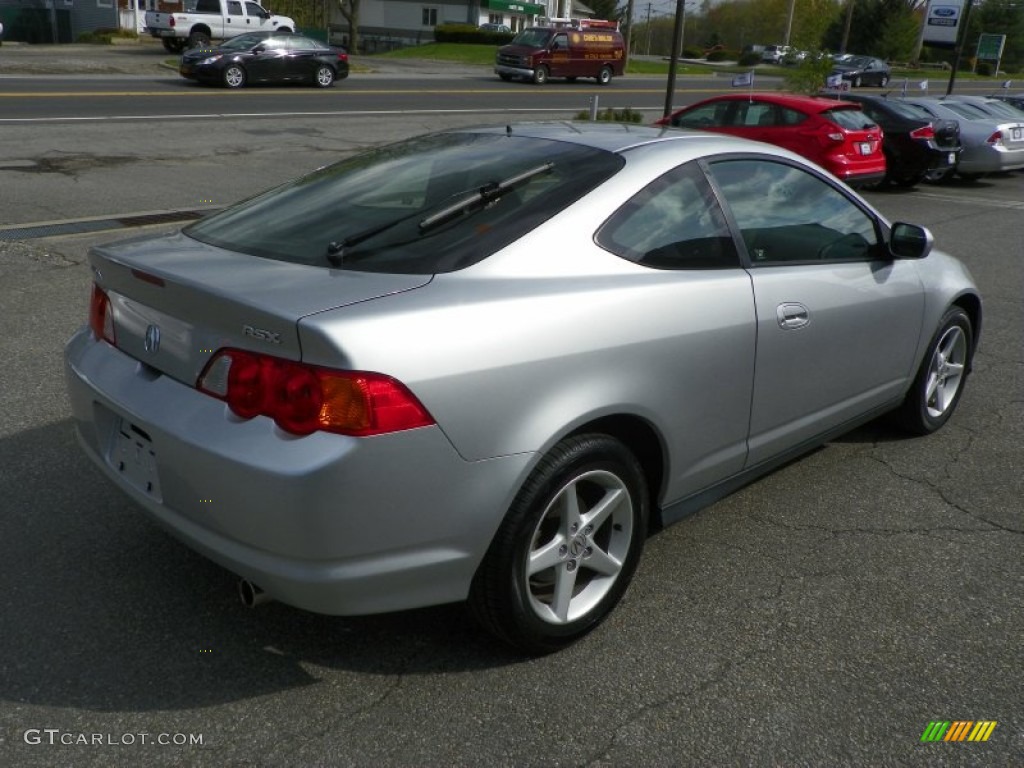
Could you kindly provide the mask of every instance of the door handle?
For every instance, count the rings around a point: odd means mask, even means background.
[[[780,327],[785,330],[802,328],[807,326],[810,322],[809,311],[805,306],[799,303],[792,302],[780,304],[777,308],[777,320]]]

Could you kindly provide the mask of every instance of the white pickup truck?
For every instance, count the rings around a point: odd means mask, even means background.
[[[295,23],[291,18],[273,15],[253,0],[196,0],[194,9],[181,13],[170,13],[154,11],[146,11],[146,26],[150,35],[161,39],[165,48],[172,52],[179,52],[185,48],[207,46],[212,39],[229,39],[252,31],[268,31],[291,32],[295,31]]]

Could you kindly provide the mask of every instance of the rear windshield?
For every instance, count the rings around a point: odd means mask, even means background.
[[[887,102],[890,109],[900,115],[906,117],[916,119],[925,119],[930,121],[933,117],[929,113],[918,106],[899,101],[893,100]]]
[[[473,264],[514,241],[587,193],[622,167],[622,157],[606,151],[555,141],[501,134],[450,133],[425,136],[362,153],[270,191],[192,225],[183,231],[190,237],[226,249],[286,262],[371,272],[427,274],[457,270]]]
[[[959,116],[969,120],[990,119],[993,117],[971,105],[948,101],[941,102],[945,107]]]
[[[876,124],[859,108],[847,107],[849,108],[837,108],[826,110],[821,113],[823,117],[840,126],[852,130],[864,130],[876,128]]]

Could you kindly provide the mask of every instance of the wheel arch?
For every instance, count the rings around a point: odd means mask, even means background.
[[[973,360],[980,336],[982,323],[982,310],[981,301],[978,295],[970,293],[965,293],[955,299],[952,305],[963,309],[967,314],[970,320],[972,332],[972,342],[968,357],[969,365],[968,371],[973,367]]]
[[[638,460],[648,484],[650,509],[650,533],[662,528],[661,510],[658,502],[662,493],[665,475],[665,461],[666,453],[663,440],[657,430],[646,420],[636,415],[622,413],[602,416],[577,426],[557,441],[583,434],[601,433],[615,438],[625,445]]]
[[[199,23],[192,26],[189,31],[189,37],[197,33],[201,33],[206,35],[212,38],[212,33],[210,28],[207,24]]]

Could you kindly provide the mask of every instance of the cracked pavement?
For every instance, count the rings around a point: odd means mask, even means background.
[[[1024,765],[1024,594],[1022,502],[1024,498],[1024,315],[1020,221],[1000,208],[931,197],[924,194],[873,194],[871,199],[892,219],[925,223],[942,246],[964,258],[982,287],[986,316],[976,368],[956,417],[935,436],[908,439],[874,422],[778,470],[649,540],[634,584],[602,629],[562,653],[539,659],[517,658],[478,631],[460,605],[364,618],[324,617],[272,604],[247,612],[238,605],[232,576],[162,534],[96,473],[73,443],[59,358],[63,342],[87,315],[89,277],[83,259],[89,245],[131,232],[0,243],[0,498],[0,763],[9,765],[382,766],[901,766]],[[162,137],[160,158],[148,159],[149,136],[137,143],[89,126],[8,133],[15,159],[50,158],[60,173],[0,169],[0,207],[5,224],[193,205],[200,198],[225,204],[396,130],[393,126],[263,121],[228,126],[247,146],[225,139],[186,157],[189,136],[175,128]],[[32,727],[74,733],[203,733],[202,747],[28,745],[23,734]],[[992,719],[1000,723],[985,744],[920,744],[922,730],[935,719]],[[1022,195],[1018,175],[971,187],[972,195]]]

